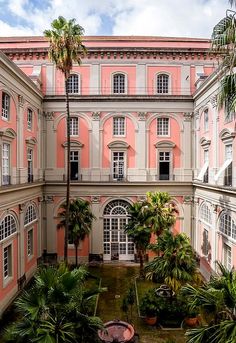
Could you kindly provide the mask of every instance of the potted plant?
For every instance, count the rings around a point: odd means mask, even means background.
[[[157,296],[154,291],[154,289],[150,289],[152,290],[147,291],[141,299],[140,304],[140,312],[143,317],[144,315],[145,321],[148,325],[155,325],[157,320],[158,311],[157,302]]]
[[[198,311],[197,313],[196,309],[188,308],[187,315],[187,317],[185,319],[185,323],[190,327],[195,327],[199,324],[199,320]]]

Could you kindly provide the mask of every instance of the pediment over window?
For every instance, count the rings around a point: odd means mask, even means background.
[[[129,144],[127,142],[121,141],[114,141],[108,144],[108,146],[109,149],[127,149],[129,148]]]
[[[81,143],[82,142],[71,140],[70,145],[71,148],[81,148],[85,145]],[[68,144],[68,142],[66,141],[61,145],[65,148],[67,148]]]
[[[156,149],[157,148],[173,148],[177,145],[171,141],[165,140],[163,140],[158,142],[155,144]]]
[[[37,143],[37,139],[34,137],[30,137],[26,138],[25,142],[26,140],[26,144],[33,145],[35,145]]]
[[[208,148],[210,146],[211,142],[211,140],[204,137],[203,136],[200,140],[200,143],[203,148]]]
[[[0,136],[4,137],[5,138],[14,140],[13,139],[17,136],[15,131],[13,129],[9,128],[1,128],[0,131]]]
[[[236,132],[231,131],[228,129],[224,129],[220,132],[219,136],[221,140],[225,143],[229,143],[232,142],[235,137],[236,133]]]

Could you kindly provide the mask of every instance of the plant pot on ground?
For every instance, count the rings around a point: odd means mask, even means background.
[[[141,299],[140,304],[140,311],[141,315],[145,317],[145,322],[149,325],[155,325],[157,320],[158,312],[157,301],[157,297],[154,291],[154,289],[150,289],[152,290],[147,291]]]

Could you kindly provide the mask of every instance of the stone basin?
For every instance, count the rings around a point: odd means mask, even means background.
[[[104,329],[98,331],[98,335],[102,342],[107,343],[121,343],[132,342],[134,335],[134,329],[131,325],[126,322],[118,320],[114,320],[108,322],[104,324]]]

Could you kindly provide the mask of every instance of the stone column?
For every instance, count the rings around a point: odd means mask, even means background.
[[[137,179],[137,181],[146,181],[147,173],[146,165],[147,157],[146,128],[146,124],[147,112],[139,112],[138,115],[138,130],[136,133],[136,161],[135,165],[138,172]]]
[[[190,239],[192,243],[193,240],[192,223],[192,196],[190,195],[184,197],[183,207],[184,213],[184,234],[185,232]]]
[[[139,95],[143,95],[147,94],[147,88],[146,79],[147,81],[146,72],[146,64],[142,63],[138,63],[136,67],[136,94]]]
[[[96,95],[101,94],[100,83],[100,65],[96,63],[92,63],[91,65],[90,78],[90,87],[89,94],[92,95]]]
[[[192,238],[193,236],[193,241],[192,241],[194,249],[196,250],[198,254],[200,254],[200,250],[198,244],[199,246],[199,234],[198,230],[199,224],[199,198],[195,198],[194,201],[194,209],[193,213],[194,218],[193,223],[193,233]]]
[[[100,196],[91,196],[91,202],[92,206],[91,207],[92,213],[96,216],[96,220],[93,221],[92,230],[91,234],[90,235],[90,254],[98,255],[102,255],[103,253],[103,221],[102,217],[100,213]]]
[[[45,156],[46,154],[45,163],[45,179],[48,180],[55,180],[56,157],[56,135],[54,129],[54,112],[44,112],[44,115],[46,120],[45,145]]]
[[[24,221],[24,217],[25,203],[21,203],[20,205],[19,203],[19,247],[18,245],[19,252],[18,269],[19,273],[18,275],[18,279],[22,278],[22,277],[25,273],[25,236]]]
[[[194,142],[192,152],[193,150],[193,162],[194,178],[196,178],[200,167],[200,159],[199,146],[200,148],[199,137],[200,128],[199,121],[199,110],[198,110],[194,112]]]
[[[47,244],[46,249],[47,247],[47,253],[56,253],[57,251],[57,231],[54,219],[54,197],[50,195],[46,195],[45,197],[46,209],[46,219],[47,217],[46,224],[46,240]]]
[[[217,109],[217,96],[215,95],[210,99],[213,110],[212,114],[213,116],[213,132],[211,148],[212,153],[211,154],[213,157],[212,171],[211,180],[212,183],[215,183],[214,176],[216,174],[219,167],[219,159],[218,161],[219,153],[218,139],[219,131],[219,115]]]
[[[193,136],[192,127],[192,121],[193,113],[191,112],[186,112],[188,113],[184,113],[184,118],[183,123],[184,127],[183,138],[183,144],[181,148],[182,148],[183,152],[183,161],[184,177],[183,181],[192,181],[192,140]]]
[[[22,183],[26,182],[26,170],[24,170],[24,152],[25,148],[24,139],[23,133],[24,135],[24,105],[25,101],[23,97],[24,96],[18,95],[18,103],[17,124],[17,169],[16,178],[17,178],[16,182],[12,182],[15,184],[16,183]]]
[[[92,128],[90,146],[91,166],[90,164],[91,172],[91,181],[100,181],[101,176],[100,157],[100,130],[99,132],[100,126],[100,112],[93,112],[92,115]]]
[[[212,259],[211,260],[211,268],[214,270],[216,270],[216,265],[215,263],[218,259],[218,252],[217,241],[218,236],[217,223],[217,206],[216,204],[212,204],[213,209],[212,214],[212,219],[211,230],[212,238],[211,255]]]

